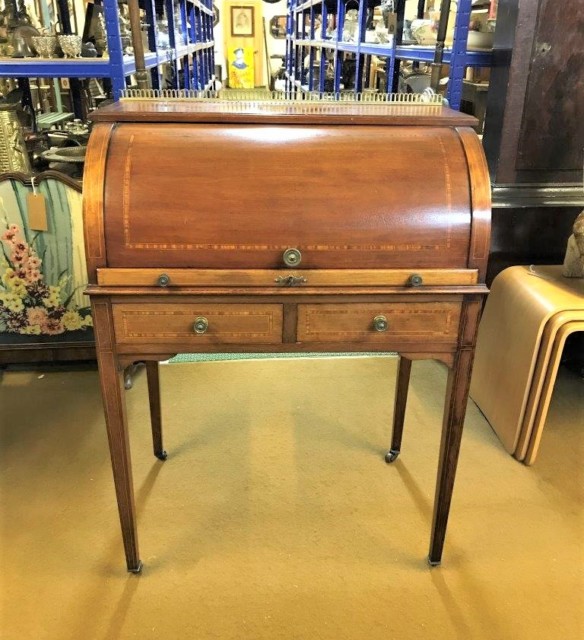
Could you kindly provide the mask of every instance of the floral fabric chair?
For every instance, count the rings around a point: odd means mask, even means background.
[[[28,225],[27,195],[33,190],[14,178],[0,180],[0,346],[18,344],[29,341],[93,341],[92,322],[88,298],[83,293],[87,283],[83,237],[81,192],[54,178],[43,179],[35,189],[45,196],[48,231],[32,231]]]

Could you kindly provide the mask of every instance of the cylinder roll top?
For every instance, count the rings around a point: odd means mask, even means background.
[[[470,167],[464,136],[477,138],[471,129],[446,126],[442,108],[438,119],[430,117],[404,119],[376,117],[363,120],[349,114],[339,120],[315,116],[268,119],[247,114],[243,122],[234,117],[203,119],[186,108],[167,113],[159,107],[150,111],[125,105],[99,118],[110,122],[107,142],[101,129],[99,157],[104,186],[101,224],[89,225],[102,233],[107,255],[99,266],[113,268],[274,269],[397,269],[414,264],[421,269],[468,269],[473,233],[473,180],[487,181],[484,166]],[[450,119],[458,126],[467,116],[458,114]],[[294,250],[294,263],[289,263],[290,250]]]

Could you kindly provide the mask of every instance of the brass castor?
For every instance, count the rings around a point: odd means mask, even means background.
[[[399,455],[400,451],[398,450],[391,449],[385,456],[385,460],[387,464],[394,462],[397,458]]]

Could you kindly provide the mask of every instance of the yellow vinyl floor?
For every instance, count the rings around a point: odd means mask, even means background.
[[[584,634],[584,384],[573,374],[561,372],[536,465],[529,468],[510,458],[472,401],[469,406],[442,567],[430,568],[426,563],[446,375],[445,367],[431,362],[414,362],[402,454],[393,466],[382,460],[389,441],[396,363],[394,358],[331,358],[205,362],[161,366],[167,461],[159,462],[151,453],[145,373],[138,374],[134,388],[127,392],[143,574],[126,574],[96,372],[5,372],[0,381],[0,639],[5,640],[111,640],[115,639],[222,640],[376,640],[443,639],[582,640]]]

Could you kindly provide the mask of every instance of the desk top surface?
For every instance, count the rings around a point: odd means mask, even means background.
[[[99,122],[205,123],[296,124],[336,124],[459,127],[474,127],[478,121],[472,116],[455,111],[439,104],[334,102],[302,101],[298,102],[250,100],[239,101],[221,100],[151,100],[127,99],[98,110],[92,114],[92,120]]]

